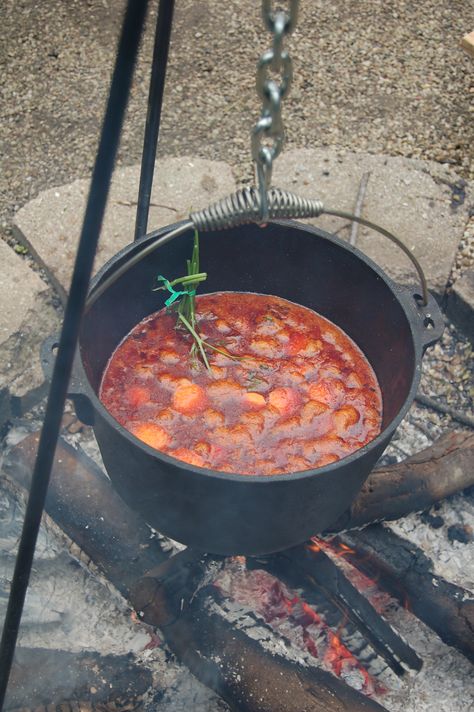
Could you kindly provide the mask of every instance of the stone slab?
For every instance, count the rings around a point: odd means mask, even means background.
[[[14,414],[19,414],[44,395],[45,383],[40,361],[40,348],[44,338],[60,328],[60,318],[52,303],[52,292],[36,272],[4,242],[0,240],[0,306],[0,391],[3,395],[1,413],[2,417],[7,418],[9,414],[6,403],[12,408]]]
[[[89,188],[90,179],[78,179],[73,183],[44,191],[18,211],[14,219],[15,235],[24,243],[47,272],[63,299],[69,286]],[[225,163],[193,157],[159,159],[155,165],[155,177],[151,200],[149,219],[149,231],[177,221],[187,217],[190,211],[204,207],[235,190],[235,184],[230,167]],[[116,168],[113,176],[110,193],[94,267],[95,271],[123,247],[133,241],[140,170],[140,166]]]
[[[391,231],[404,242],[420,262],[426,274],[429,288],[439,295],[443,295],[459,242],[465,229],[472,194],[465,182],[448,167],[433,162],[397,157],[345,152],[329,148],[315,149],[297,149],[284,152],[276,161],[273,174],[273,184],[298,193],[305,197],[319,198],[328,207],[354,212],[361,179],[364,173],[370,172],[361,215]],[[385,238],[360,226],[356,246],[377,262],[392,278],[403,284],[414,284],[417,278],[408,258],[394,245]],[[351,224],[339,218],[324,215],[311,222],[344,238],[349,238]]]
[[[470,269],[461,277],[456,282],[451,293],[449,295],[447,305],[447,313],[450,318],[463,332],[469,339],[474,347],[474,269]]]

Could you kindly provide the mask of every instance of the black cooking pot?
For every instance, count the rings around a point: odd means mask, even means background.
[[[420,380],[421,360],[425,348],[440,337],[443,320],[433,297],[424,308],[415,289],[402,288],[391,281],[378,266],[352,246],[320,230],[299,223],[275,222],[264,228],[253,225],[200,234],[201,266],[209,273],[203,291],[249,291],[276,295],[311,308],[337,324],[358,344],[375,370],[383,395],[383,424],[381,434],[366,446],[338,462],[315,470],[265,477],[236,475],[195,467],[152,449],[119,425],[96,397],[104,369],[115,347],[141,319],[163,307],[164,293],[152,291],[159,273],[173,278],[181,273],[192,248],[192,230],[159,248],[126,272],[101,295],[85,315],[80,336],[80,350],[71,389],[79,418],[93,425],[107,472],[121,497],[159,531],[188,545],[217,554],[264,554],[291,547],[328,528],[348,508],[413,401]],[[105,265],[92,282],[91,290],[120,267],[146,243],[177,226],[172,226],[149,235],[123,249]]]

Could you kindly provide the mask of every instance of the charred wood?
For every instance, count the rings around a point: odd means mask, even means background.
[[[474,469],[472,465],[474,457],[474,433],[451,431],[442,435],[433,445],[397,464],[375,469],[369,476],[362,489],[350,508],[329,530],[333,532],[358,528],[377,521],[397,519],[411,512],[427,509],[434,503],[474,485]]]
[[[103,573],[112,576],[121,573],[121,590],[125,590],[134,581],[126,562],[133,559],[141,570],[139,576],[166,558],[157,541],[150,539],[150,530],[139,516],[130,510],[112,488],[108,479],[92,460],[81,451],[76,451],[61,438],[58,444],[46,508],[52,519],[61,508],[64,521],[63,530],[79,545],[84,532],[84,512],[91,512],[87,517],[95,522],[97,533],[93,543],[88,537],[89,544],[108,568]],[[349,511],[330,528],[334,532],[364,526],[375,521],[396,519],[411,512],[426,509],[434,503],[474,485],[474,469],[471,465],[474,457],[474,433],[450,431],[428,448],[398,464],[373,470]],[[3,469],[13,478],[28,489],[38,441],[38,434],[31,434],[9,453]],[[125,530],[132,533],[128,541],[122,535]],[[117,541],[121,541],[126,550],[120,551]]]
[[[5,709],[24,708],[33,709],[42,705],[57,705],[73,700],[87,700],[90,707],[113,700],[116,706],[124,706],[142,697],[148,690],[153,682],[151,672],[133,663],[130,655],[101,655],[94,653],[74,653],[66,651],[24,648],[17,648],[9,683]]]
[[[474,663],[474,597],[462,588],[450,583],[433,573],[431,560],[415,545],[399,537],[383,525],[373,525],[361,531],[346,533],[337,538],[349,548],[345,553],[345,558],[367,575],[376,580],[380,586],[395,597],[421,620],[434,630],[445,643],[456,648]]]
[[[247,566],[264,568],[292,588],[302,588],[305,601],[311,604],[310,591],[315,589],[319,591],[338,608],[354,625],[396,674],[403,675],[405,670],[401,663],[415,670],[421,670],[422,662],[415,652],[393,629],[388,623],[356,589],[333,562],[321,549],[315,550],[311,544],[299,546],[272,556],[248,561]]]
[[[215,690],[235,711],[244,712],[382,712],[385,708],[351,688],[333,675],[317,668],[307,668],[264,650],[259,643],[237,629],[211,609],[213,597],[218,595],[213,587],[207,586],[196,593],[195,589],[199,584],[193,577],[199,574],[200,563],[189,564],[189,552],[185,552],[184,561],[179,554],[153,573],[153,577],[146,577],[139,582],[131,594],[135,608],[146,622],[160,627],[171,649],[203,683]],[[187,584],[176,589],[176,580],[183,580],[183,573],[175,571],[184,567],[190,577]],[[189,594],[193,600],[189,605]],[[185,591],[187,600],[182,599]]]
[[[80,547],[106,575],[110,582],[126,595],[143,620],[159,626],[169,646],[200,680],[223,696],[233,709],[243,712],[359,712],[383,712],[385,708],[354,690],[329,673],[315,668],[308,669],[271,655],[245,634],[238,630],[208,608],[210,588],[196,594],[210,563],[209,558],[198,556],[188,549],[177,557],[163,561],[166,556],[159,548],[150,545],[148,528],[141,522],[138,528],[135,516],[114,493],[110,483],[90,460],[81,455],[81,465],[74,462],[78,454],[59,440],[46,509],[48,514]],[[23,484],[28,485],[28,472],[33,462],[36,438],[31,435],[27,442],[23,441],[10,456],[7,470],[9,475],[18,479],[19,470]],[[136,553],[146,546],[146,562],[151,565],[153,577],[142,578],[131,594],[132,583],[143,575],[144,558]],[[111,523],[114,537],[108,536],[106,546],[99,539]],[[112,500],[114,522],[110,522],[109,504]],[[108,562],[109,552],[113,551],[113,563]],[[76,482],[70,487],[71,471]],[[153,568],[161,564],[157,577]],[[189,609],[184,610],[185,603],[190,601]],[[166,588],[161,582],[166,576]],[[86,489],[81,486],[84,478]]]
[[[151,531],[142,518],[130,509],[113,489],[108,479],[96,464],[81,451],[75,450],[60,437],[57,446],[45,510],[80,549],[87,549],[88,556],[99,565],[105,576],[125,595],[133,582],[151,568],[167,558],[161,549],[157,540],[152,538]],[[13,479],[28,490],[40,435],[35,433],[26,437],[5,459],[2,469]]]

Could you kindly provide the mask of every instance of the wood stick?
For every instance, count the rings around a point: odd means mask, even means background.
[[[75,653],[67,651],[24,648],[17,648],[8,687],[5,710],[24,707],[32,709],[41,705],[58,704],[68,701],[87,700],[91,704],[113,700],[116,703],[134,700],[146,693],[152,684],[152,676],[151,672],[133,663],[131,655],[101,655],[97,653]]]
[[[415,397],[415,400],[422,405],[426,407],[431,408],[441,413],[450,415],[455,420],[474,429],[474,417],[468,415],[462,412],[421,393],[418,392]]]
[[[179,572],[181,553],[154,572],[154,577],[146,577],[138,582],[131,595],[133,605],[147,623],[161,627],[171,649],[202,682],[213,689],[226,700],[233,710],[244,712],[381,712],[385,708],[348,686],[331,674],[317,668],[306,668],[262,649],[259,643],[231,625],[209,607],[209,600],[214,594],[210,586],[193,595],[192,603],[180,613],[183,603],[182,592],[186,591],[188,596],[195,586],[191,581],[180,589],[180,595],[176,601],[175,580],[183,578]],[[185,559],[185,568],[189,571],[189,560]],[[184,552],[184,556],[189,557],[189,552]]]
[[[330,527],[329,531],[334,532],[361,527],[376,521],[397,519],[411,512],[427,509],[434,503],[474,485],[474,469],[472,465],[474,458],[474,433],[450,431],[441,436],[433,445],[397,464],[375,469],[369,476],[362,489],[349,510]]]
[[[262,568],[286,583],[291,588],[305,591],[318,590],[336,606],[355,626],[378,654],[397,675],[403,675],[405,671],[401,663],[415,670],[421,670],[422,661],[411,647],[399,636],[382,616],[376,612],[370,603],[351,583],[337,566],[321,549],[315,550],[313,546],[300,545],[289,550],[267,557],[260,557],[254,561],[249,560],[248,566]],[[303,594],[304,599],[309,602],[308,598]]]
[[[413,544],[399,537],[389,529],[380,525],[373,525],[359,532],[346,533],[337,538],[348,547],[344,557],[371,578],[375,579],[382,587],[397,599],[438,634],[443,641],[456,648],[474,663],[474,597],[465,590],[446,581],[432,572],[432,562],[420,549]]]
[[[143,575],[143,561],[139,553],[141,544],[149,543],[149,533],[135,532],[135,517],[120,499],[113,504],[114,536],[106,547],[96,541],[103,529],[100,515],[110,522],[107,507],[113,493],[112,486],[94,466],[86,467],[87,458],[81,455],[81,467],[74,462],[75,452],[59,440],[46,508],[49,515],[68,535],[74,534],[76,542],[106,575],[112,584],[125,593],[143,619],[159,626],[169,646],[200,680],[223,696],[236,712],[383,712],[384,708],[351,688],[334,676],[316,668],[306,669],[279,658],[274,660],[253,641],[206,608],[202,597],[194,597],[196,578],[200,577],[203,570],[201,559],[189,549],[180,554],[180,567],[173,559],[163,562],[164,553],[152,546],[148,549],[147,562],[164,567],[158,571],[162,578],[167,571],[166,595],[174,601],[174,609],[162,595],[164,590],[160,580],[147,577],[131,592],[131,582]],[[19,467],[23,480],[34,457],[35,439],[30,436],[30,442],[22,441],[8,462],[8,474],[14,477]],[[129,541],[136,542],[135,558],[122,553],[122,561],[117,560],[120,552],[130,552]],[[196,599],[185,614],[181,614],[181,600]],[[69,513],[80,517],[81,527],[69,524]],[[71,479],[70,467],[76,482],[74,487],[63,485]],[[107,560],[111,549],[114,553],[114,562],[110,566]],[[87,486],[86,497],[81,484],[83,477]],[[123,586],[124,566],[127,584]],[[155,601],[152,610],[147,599]],[[215,660],[221,656],[222,666]]]
[[[167,558],[156,539],[151,538],[151,531],[142,518],[128,507],[113,489],[109,480],[95,463],[81,451],[76,450],[60,437],[57,446],[45,510],[60,527],[82,550],[87,542],[87,555],[98,564],[104,574],[125,596],[136,579]],[[28,436],[7,455],[2,469],[14,480],[24,487],[29,489],[39,436],[35,433]]]

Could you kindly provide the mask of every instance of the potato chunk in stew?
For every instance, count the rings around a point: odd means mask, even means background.
[[[315,312],[277,297],[246,293],[223,292],[196,297],[196,316],[199,329],[209,343],[221,351],[208,350],[209,371],[199,359],[189,357],[192,339],[187,331],[176,327],[176,314],[166,308],[142,320],[124,339],[111,356],[102,378],[100,398],[113,417],[144,443],[191,466],[241,474],[268,476],[317,468],[336,462],[369,442],[380,433],[382,409],[380,389],[375,374],[362,352],[342,330]]]

